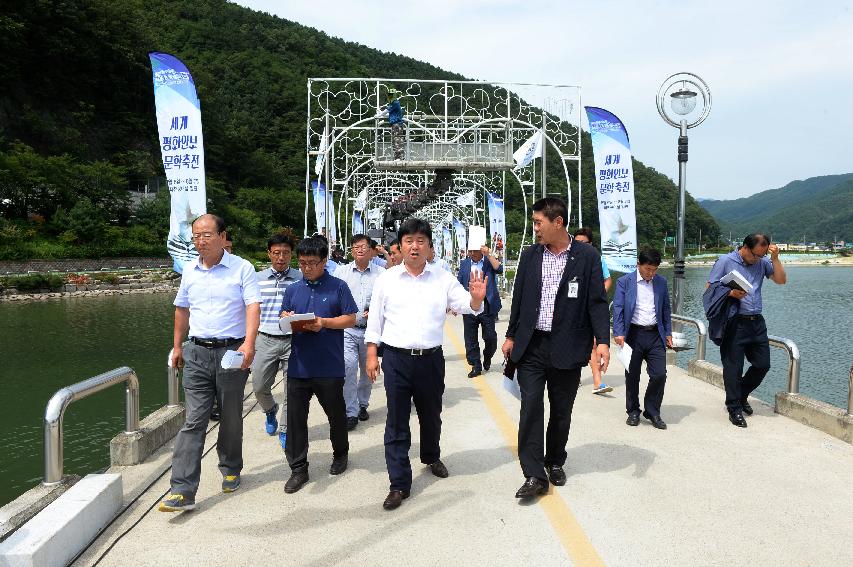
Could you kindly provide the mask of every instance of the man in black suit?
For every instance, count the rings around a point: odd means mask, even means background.
[[[563,470],[573,407],[580,379],[581,368],[588,364],[594,337],[597,341],[596,358],[604,373],[609,363],[609,311],[603,281],[600,257],[591,245],[573,240],[566,231],[567,207],[561,199],[546,197],[534,203],[532,218],[538,243],[525,250],[520,259],[516,275],[509,323],[502,351],[505,357],[517,365],[517,377],[521,395],[518,448],[522,470],[526,480],[516,494],[516,498],[528,498],[547,493],[548,487],[546,477],[556,486],[565,485],[566,476]],[[547,386],[551,414],[543,445],[544,409],[544,392]]]

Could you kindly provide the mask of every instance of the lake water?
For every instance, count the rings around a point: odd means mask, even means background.
[[[5,504],[40,481],[43,470],[43,415],[46,402],[59,388],[123,365],[131,366],[140,378],[142,417],[166,403],[166,358],[172,342],[173,294],[162,293],[63,299],[40,302],[0,304],[0,399],[4,405],[0,418],[0,504]],[[853,306],[853,267],[788,267],[789,283],[782,287],[766,281],[764,289],[764,311],[770,333],[794,339],[802,354],[801,393],[842,407],[846,405],[848,371],[853,363],[853,351],[849,339]],[[70,405],[65,418],[65,472],[83,475],[109,466],[108,441],[124,427],[124,388],[117,386]],[[755,395],[771,403],[775,392],[786,389],[787,357],[782,350],[771,349],[773,368]],[[686,315],[702,318],[701,298],[709,268],[687,268]],[[707,359],[719,364],[719,349],[709,341]],[[682,367],[693,352],[679,354]],[[670,279],[672,271],[661,270]]]

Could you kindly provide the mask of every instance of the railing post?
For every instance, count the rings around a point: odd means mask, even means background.
[[[771,346],[784,349],[789,353],[788,390],[788,394],[799,394],[800,366],[800,356],[798,347],[792,340],[782,337],[768,335],[768,341]]]

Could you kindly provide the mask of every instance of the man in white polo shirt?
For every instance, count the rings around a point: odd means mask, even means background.
[[[185,398],[186,422],[177,435],[173,455],[170,493],[160,504],[160,511],[171,512],[194,509],[201,471],[201,461],[206,433],[214,398],[218,399],[221,411],[217,445],[223,492],[232,492],[239,487],[242,467],[242,402],[244,389],[254,355],[259,323],[261,298],[254,269],[250,263],[225,251],[225,223],[220,217],[209,214],[197,218],[192,225],[192,238],[199,255],[198,261],[186,264],[176,298],[172,366],[184,368],[183,379]],[[243,356],[241,368],[223,369],[221,363],[226,351],[238,350]],[[183,342],[188,330],[190,340]]]

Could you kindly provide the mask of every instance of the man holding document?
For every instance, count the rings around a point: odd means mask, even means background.
[[[639,388],[642,362],[646,361],[649,381],[645,394],[642,414],[655,428],[664,429],[668,428],[660,414],[666,379],[666,347],[672,348],[672,327],[667,280],[656,273],[662,259],[659,251],[652,249],[644,249],[639,252],[637,270],[618,279],[613,305],[613,327],[614,339],[618,346],[631,354],[622,362],[625,366],[627,426],[638,426],[640,417]]]
[[[708,287],[724,285],[732,288],[728,296],[740,302],[737,315],[728,322],[725,328],[720,347],[726,396],[726,405],[731,423],[739,428],[748,426],[742,414],[752,415],[753,411],[747,397],[759,386],[770,367],[770,358],[766,324],[762,315],[762,302],[761,289],[763,281],[766,277],[781,285],[787,282],[786,272],[779,257],[779,247],[771,244],[769,237],[761,233],[754,233],[747,236],[739,249],[720,257],[713,266],[708,279]],[[751,365],[745,374],[743,370],[745,357]],[[765,257],[769,251],[770,258]],[[742,280],[746,283],[737,284]]]
[[[284,489],[286,493],[296,493],[308,480],[308,416],[311,397],[315,395],[328,418],[333,452],[330,474],[339,475],[346,470],[348,462],[348,439],[345,402],[343,392],[345,374],[344,353],[344,329],[355,326],[358,308],[346,283],[325,271],[329,246],[321,239],[312,237],[302,240],[296,247],[299,267],[303,274],[303,279],[287,287],[282,304],[283,309],[282,332],[292,331],[292,346],[287,372],[287,396],[288,402],[287,425],[288,436],[285,452],[292,474]]]

